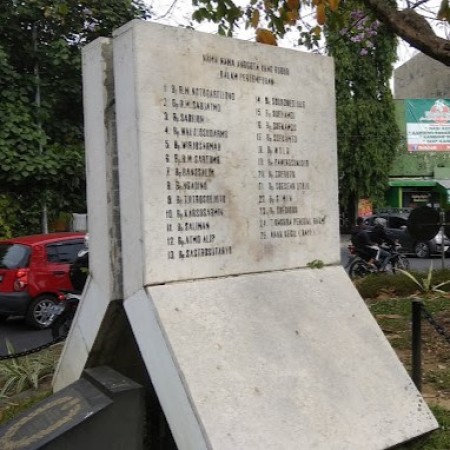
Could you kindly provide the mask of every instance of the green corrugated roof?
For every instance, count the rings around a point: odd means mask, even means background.
[[[429,180],[407,179],[399,179],[397,180],[390,180],[389,182],[389,186],[413,187],[416,186],[436,186],[437,182],[434,180]]]

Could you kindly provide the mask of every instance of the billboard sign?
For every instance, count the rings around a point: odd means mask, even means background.
[[[450,99],[410,99],[405,101],[406,125],[408,151],[412,152],[419,151],[450,151]]]

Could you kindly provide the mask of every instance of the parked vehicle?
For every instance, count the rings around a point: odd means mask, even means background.
[[[72,291],[73,287],[69,275],[70,266],[75,260],[79,252],[84,246],[84,239],[85,233],[73,232],[56,233],[33,235],[3,240],[0,240],[0,319],[4,319],[11,315],[24,316],[26,321],[34,327],[42,329],[50,326],[53,320],[53,316],[48,314],[48,309],[58,303],[60,294],[65,291]]]
[[[369,264],[366,258],[358,254],[354,245],[349,243],[348,248],[350,257],[345,267],[347,270],[349,275],[352,279],[364,277],[371,274],[379,273],[380,269],[380,264]],[[386,272],[391,272],[394,274],[399,270],[409,270],[409,261],[404,255],[399,252],[400,245],[398,244],[392,247],[385,246],[381,247],[390,253],[385,269]]]
[[[68,335],[70,328],[83,292],[88,275],[89,267],[88,233],[84,239],[84,247],[78,253],[76,260],[72,263],[69,271],[69,275],[73,288],[73,292],[64,292],[60,297],[60,302],[52,307],[48,309],[47,313],[52,316],[51,318],[52,322],[51,326],[53,339],[57,339]]]
[[[427,258],[434,254],[440,254],[442,251],[442,243],[444,243],[444,251],[447,252],[450,248],[450,240],[439,231],[435,237],[428,241],[421,241],[413,238],[409,233],[407,229],[407,222],[409,214],[401,213],[390,214],[388,213],[384,213],[380,214],[375,214],[364,218],[364,224],[367,225],[367,230],[370,232],[373,228],[375,224],[375,219],[379,217],[386,219],[387,225],[385,230],[387,235],[392,239],[399,242],[401,246],[400,252],[408,254],[414,255],[420,258]]]
[[[51,321],[51,330],[53,339],[58,339],[66,337],[68,334],[79,303],[81,299],[81,294],[77,294],[68,292],[61,296],[61,301],[53,306],[52,308],[49,308],[47,312]]]

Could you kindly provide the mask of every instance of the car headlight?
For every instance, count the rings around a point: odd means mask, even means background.
[[[436,244],[441,245],[442,243],[447,244],[448,244],[448,239],[442,231],[439,231],[437,235],[436,235],[434,239],[436,243]]]

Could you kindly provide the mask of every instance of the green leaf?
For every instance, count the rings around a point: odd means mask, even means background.
[[[416,284],[417,284],[420,289],[423,290],[424,290],[424,288],[423,284],[418,281],[416,277],[415,277],[410,273],[404,270],[400,269],[397,270],[409,278]]]
[[[67,4],[66,3],[62,3],[58,5],[58,13],[63,16],[67,15],[69,11],[69,8]]]

